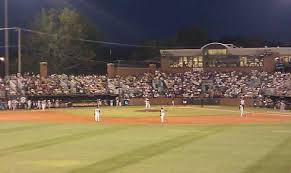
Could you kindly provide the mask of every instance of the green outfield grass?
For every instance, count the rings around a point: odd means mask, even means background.
[[[205,107],[197,106],[174,106],[176,107],[170,106],[152,106],[151,110],[160,110],[162,107],[166,109],[166,115],[171,117],[172,116],[203,116],[207,115],[216,116],[226,115],[233,116],[238,116],[240,113],[238,107],[228,106],[203,106]],[[132,106],[128,107],[101,107],[102,116],[107,117],[150,117],[159,116],[159,112],[141,112],[145,108],[140,106]],[[94,108],[72,108],[68,109],[59,109],[55,111],[58,111],[68,113],[73,115],[84,116],[92,116],[94,113]],[[263,113],[268,112],[278,113],[278,110],[269,109],[255,108],[247,108],[246,111],[248,113],[259,112]]]
[[[239,125],[111,125],[89,124],[66,124],[7,122],[0,122],[0,173],[100,173],[226,173],[291,173],[291,124],[287,123]],[[168,107],[168,116],[180,116],[227,115],[234,116],[239,114],[236,107],[207,107],[203,109],[196,107],[183,108],[185,107],[173,108]],[[110,117],[156,116],[156,113],[148,113],[138,112],[142,107],[117,108],[102,108],[102,115]],[[56,110],[79,116],[91,116],[93,108],[71,109]],[[265,112],[265,109],[249,109],[250,112]]]

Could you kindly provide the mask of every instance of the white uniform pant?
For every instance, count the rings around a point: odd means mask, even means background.
[[[160,115],[160,119],[161,123],[164,123],[165,117],[165,115]]]
[[[240,114],[242,118],[244,115],[244,107],[242,106],[240,106]]]
[[[15,105],[17,104],[13,104],[12,107],[13,111],[15,111],[17,106]]]
[[[45,111],[46,105],[44,104],[40,105],[42,106],[42,110]]]
[[[150,109],[151,105],[150,107],[150,103],[146,103],[145,107],[146,109]]]
[[[100,115],[99,114],[95,114],[95,121],[98,122],[100,121]]]

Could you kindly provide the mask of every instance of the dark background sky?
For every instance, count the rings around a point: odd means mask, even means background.
[[[10,6],[10,26],[15,26],[28,27],[33,17],[40,12],[40,8],[59,7],[68,4],[82,12],[85,15],[104,33],[106,41],[114,41],[126,43],[137,43],[144,40],[155,39],[165,39],[174,35],[178,28],[189,26],[198,26],[208,31],[211,39],[216,40],[225,36],[259,36],[267,40],[284,41],[291,41],[291,0],[9,0]],[[0,18],[1,27],[3,27],[3,8],[4,0],[1,0],[0,8],[1,13]]]

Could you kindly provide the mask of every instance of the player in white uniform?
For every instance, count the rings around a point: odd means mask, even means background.
[[[52,105],[51,101],[49,99],[47,102],[47,108],[50,109],[51,109]]]
[[[98,106],[95,110],[95,121],[98,122],[100,121],[100,115],[101,111],[99,107]]]
[[[286,106],[283,100],[282,102],[281,100],[280,105],[280,111],[283,112],[285,111],[285,108]]]
[[[41,109],[41,101],[39,99],[37,103],[37,108],[40,109]]]
[[[30,110],[32,107],[32,102],[33,101],[29,100],[27,102],[28,107],[26,108]]]
[[[116,101],[115,106],[118,107],[119,105],[119,99],[120,98],[116,97]]]
[[[46,107],[46,100],[43,100],[41,103],[41,107],[42,111],[45,111]]]
[[[162,108],[161,107],[160,114],[160,119],[161,123],[164,123],[165,117],[165,110]]]
[[[245,100],[244,99],[240,99],[240,103],[243,107],[245,104]]]
[[[8,100],[8,109],[11,110],[12,108],[12,101],[10,100]]]
[[[175,100],[173,98],[171,102],[173,107],[174,105],[175,107]]]
[[[245,103],[244,99],[242,99],[241,98],[239,107],[240,111],[240,115],[241,117],[245,117],[244,111]]]
[[[18,101],[14,99],[13,101],[12,99],[12,110],[15,111],[17,107],[18,103]]]
[[[145,101],[145,109],[150,109],[151,105],[150,106],[150,102],[148,98],[146,98]]]

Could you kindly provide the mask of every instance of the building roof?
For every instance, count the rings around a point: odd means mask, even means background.
[[[211,46],[216,45],[225,47],[228,51],[229,54],[234,55],[258,55],[268,53],[276,53],[282,55],[291,55],[291,47],[274,47],[254,48],[245,48],[237,47],[232,44],[214,43],[210,43],[206,45],[199,49],[168,49],[160,50],[161,55],[164,56],[195,56],[202,55],[203,50],[208,47]]]

